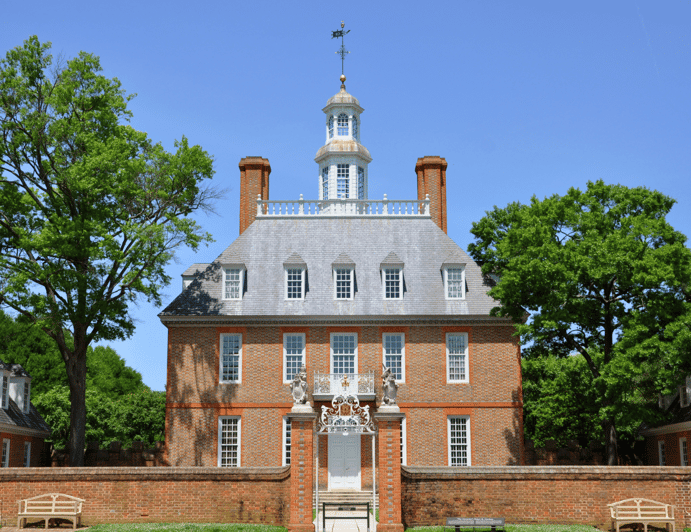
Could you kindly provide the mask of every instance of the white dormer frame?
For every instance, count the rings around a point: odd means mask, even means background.
[[[304,300],[305,296],[306,280],[306,265],[301,265],[296,264],[292,265],[284,265],[284,299],[287,301],[295,301]],[[289,297],[293,293],[289,291],[289,282],[299,282],[299,290],[296,297]],[[290,277],[295,274],[299,275],[299,278],[295,279],[291,279]]]
[[[403,300],[403,286],[404,270],[403,265],[391,265],[389,266],[381,265],[382,285],[382,296],[384,300]],[[398,297],[391,297],[387,296],[387,284],[388,280],[387,277],[390,272],[397,272],[398,275],[397,286]]]
[[[678,390],[679,394],[679,398],[680,408],[688,407],[691,403],[691,376],[687,376],[684,385],[679,386]]]
[[[228,301],[237,301],[242,300],[243,296],[246,271],[244,264],[226,264],[222,266],[223,270],[222,289],[222,299]],[[232,289],[237,286],[237,291]]]
[[[24,407],[24,413],[30,413],[30,408],[31,402],[30,404],[31,390],[31,383],[29,379],[25,379],[23,384],[23,388],[22,393],[23,391]]]
[[[465,286],[466,288],[465,264],[461,263],[447,263],[443,265],[443,274],[445,299],[450,300],[465,300]]]
[[[334,300],[340,301],[353,300],[354,296],[354,275],[355,269],[353,265],[333,265],[332,269],[334,284]],[[346,296],[339,297],[339,275],[346,276],[340,281],[349,283],[349,290],[343,291]]]
[[[9,396],[10,376],[10,372],[0,368],[0,405],[2,409],[9,409]]]

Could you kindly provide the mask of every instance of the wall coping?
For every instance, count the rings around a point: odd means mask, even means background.
[[[109,481],[168,481],[172,480],[181,481],[225,481],[229,482],[244,481],[280,481],[290,478],[290,466],[280,467],[245,467],[231,468],[209,467],[93,467],[19,468],[0,468],[0,483],[13,480],[21,482],[90,480]]]
[[[661,480],[691,481],[691,467],[657,466],[507,466],[485,467],[448,467],[401,466],[402,476],[407,479],[414,480],[430,479],[447,480],[502,480],[506,479],[555,480]]]

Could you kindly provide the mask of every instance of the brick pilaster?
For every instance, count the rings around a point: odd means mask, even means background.
[[[404,528],[402,523],[401,472],[400,439],[401,421],[403,414],[399,413],[379,412],[374,414],[378,425],[378,475],[379,497],[379,522],[377,526],[377,532],[403,532]]]
[[[418,159],[415,169],[416,170],[418,185],[418,200],[424,200],[426,195],[429,194],[430,200],[430,212],[432,220],[447,234],[447,215],[446,192],[446,173],[447,163],[444,158],[437,156],[426,156]]]
[[[314,467],[313,446],[315,413],[295,413],[291,412],[287,414],[291,424],[291,454],[290,487],[290,515],[287,527],[291,532],[314,532],[313,515]]]
[[[268,159],[260,157],[246,157],[240,160],[239,167],[241,172],[240,183],[240,234],[242,234],[256,218],[257,208],[256,200],[258,195],[264,200],[269,200],[269,177],[271,169]]]

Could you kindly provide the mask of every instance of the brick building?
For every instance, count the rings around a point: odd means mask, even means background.
[[[380,463],[385,442],[395,441],[393,455],[404,464],[419,466],[497,466],[523,463],[520,351],[511,321],[489,316],[496,303],[487,295],[491,281],[483,277],[479,266],[446,235],[446,161],[439,156],[417,159],[418,200],[370,200],[367,193],[371,155],[360,142],[362,106],[346,91],[343,76],[341,90],[326,104],[326,144],[318,150],[318,200],[269,201],[270,163],[259,156],[240,160],[240,236],[211,264],[194,264],[183,275],[183,292],[159,315],[168,331],[166,442],[169,463],[173,466],[277,466],[289,464],[298,451],[302,454],[300,464],[308,469],[319,460],[319,490],[369,490],[376,481],[371,465]],[[378,431],[375,440],[359,433],[316,435],[314,415],[294,416],[289,386],[304,363],[308,379],[308,405],[317,413],[347,387],[370,412]],[[382,408],[382,367],[390,367],[398,387],[395,409]],[[301,431],[297,448],[296,419]]]
[[[51,430],[31,402],[31,376],[18,364],[6,364],[0,360],[0,441],[1,447],[0,467],[29,467],[38,465],[43,452],[44,440],[50,436]]]
[[[691,376],[687,376],[684,385],[678,387],[676,394],[661,396],[658,405],[661,410],[667,412],[668,422],[656,427],[647,427],[640,432],[646,439],[646,463],[650,465],[671,466],[688,466],[691,458],[689,450],[691,443]]]

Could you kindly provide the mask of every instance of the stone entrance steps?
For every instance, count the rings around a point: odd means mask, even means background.
[[[330,503],[340,502],[363,503],[370,502],[370,507],[372,502],[372,493],[367,491],[341,490],[336,490],[332,491],[320,491],[319,496],[319,503],[325,502]],[[316,492],[313,497],[313,504],[316,504]],[[377,506],[378,508],[378,492],[376,495]]]

